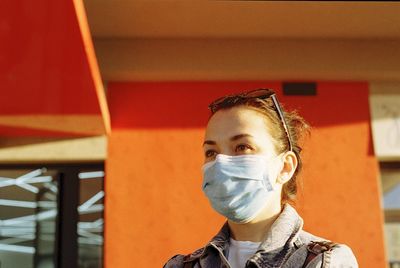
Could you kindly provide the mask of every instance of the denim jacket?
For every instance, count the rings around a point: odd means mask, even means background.
[[[307,245],[312,241],[319,241],[326,240],[302,230],[303,225],[303,221],[294,208],[287,203],[283,210],[273,224],[260,245],[257,251],[246,263],[246,268],[254,267],[263,268],[302,268],[307,256]],[[166,268],[183,268],[188,261],[192,264],[188,267],[201,268],[215,268],[219,267],[224,268],[230,268],[227,258],[229,251],[229,245],[230,233],[228,224],[226,222],[219,233],[209,242],[203,247],[195,251],[189,255],[177,255],[171,258],[164,266]],[[321,267],[354,268],[358,266],[355,256],[349,247],[343,244],[339,244],[329,252],[322,253],[316,256],[305,268]]]

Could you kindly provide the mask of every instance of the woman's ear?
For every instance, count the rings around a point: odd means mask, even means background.
[[[278,183],[283,184],[285,183],[291,179],[297,167],[298,163],[298,161],[295,153],[291,151],[287,151],[282,157],[283,162],[283,166],[281,171],[278,176],[277,181]]]

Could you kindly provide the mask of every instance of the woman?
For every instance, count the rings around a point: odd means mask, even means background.
[[[214,210],[226,217],[227,221],[218,234],[204,247],[188,255],[177,255],[168,261],[164,267],[230,267],[234,268],[259,267],[358,267],[357,262],[350,248],[345,245],[333,243],[301,230],[304,222],[290,204],[294,199],[297,191],[297,177],[302,165],[300,154],[301,149],[299,142],[303,134],[309,130],[304,120],[294,112],[283,112],[273,91],[266,89],[259,89],[250,92],[222,97],[210,104],[211,116],[208,123],[205,135],[204,148],[205,162],[203,168],[203,190]]]

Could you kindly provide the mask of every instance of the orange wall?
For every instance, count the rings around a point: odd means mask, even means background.
[[[318,84],[318,95],[310,97],[282,96],[280,82],[176,82],[154,83],[125,82],[121,83],[109,83],[109,100],[111,115],[112,131],[109,137],[109,151],[106,166],[107,177],[105,184],[106,197],[105,260],[106,267],[151,267],[159,267],[171,256],[177,253],[187,253],[205,244],[219,229],[224,219],[211,210],[200,188],[202,155],[201,145],[204,128],[208,115],[207,104],[216,97],[230,92],[259,87],[271,87],[277,90],[280,100],[289,108],[296,108],[315,128],[305,150],[304,184],[298,208],[305,221],[305,229],[319,235],[351,246],[357,257],[361,267],[385,267],[382,226],[383,220],[380,204],[380,193],[377,177],[377,164],[372,149],[368,103],[368,87],[366,83],[338,83],[322,82]]]

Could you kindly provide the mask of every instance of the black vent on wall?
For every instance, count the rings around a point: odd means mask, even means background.
[[[291,96],[289,95],[296,96],[313,96],[317,95],[317,83],[313,82],[303,82],[299,83],[295,82],[283,82],[283,94],[286,95]]]

